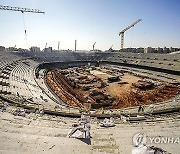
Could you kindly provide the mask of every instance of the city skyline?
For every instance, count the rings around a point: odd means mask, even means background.
[[[27,2],[20,0],[2,0],[0,5],[5,5],[22,7],[40,9],[41,11],[45,11],[45,15],[30,13],[24,13],[25,24],[25,28],[24,28],[22,12],[17,12],[0,10],[0,17],[3,22],[1,23],[0,28],[1,35],[0,38],[0,45],[7,47],[16,45],[19,48],[29,48],[32,46],[37,46],[43,49],[46,43],[54,49],[58,49],[58,41],[60,41],[60,49],[74,49],[74,41],[77,40],[77,50],[92,50],[92,46],[96,41],[95,49],[108,50],[113,44],[113,49],[120,49],[120,41],[119,32],[131,24],[138,19],[142,19],[142,22],[136,25],[125,33],[124,48],[137,47],[178,47],[179,49],[180,35],[180,31],[177,30],[180,26],[180,14],[178,9],[180,5],[179,0],[168,1],[170,0],[159,0],[157,1],[153,0],[149,1],[139,0],[131,0],[127,1],[123,0],[114,0],[110,1],[96,0],[88,1],[79,0],[75,1],[71,0],[54,0],[52,1],[48,0],[45,2],[41,0],[30,0]],[[25,37],[24,30],[27,29],[27,43]]]

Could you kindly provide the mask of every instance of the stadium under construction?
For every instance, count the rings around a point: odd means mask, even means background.
[[[180,150],[180,114],[180,53],[171,54],[141,53],[122,52],[126,50],[117,51],[109,50],[104,52],[94,49],[96,42],[93,45],[93,51],[77,51],[77,40],[75,40],[75,51],[67,50],[59,50],[60,41],[58,44],[58,51],[50,52],[53,48],[47,48],[47,42],[44,51],[40,51],[40,48],[35,47],[33,51],[23,50],[0,51],[0,153],[50,153],[77,154],[81,153],[86,154],[102,154],[107,153],[120,154],[178,154]],[[0,10],[20,11],[22,15],[26,12],[37,13],[41,14],[45,12],[35,9],[23,8],[6,6],[0,5]],[[121,50],[124,47],[124,33],[142,20],[139,19],[118,33],[121,38]],[[27,33],[23,15],[24,30],[27,43]]]
[[[25,152],[29,153],[34,152],[39,153],[44,152],[48,153],[52,152],[75,153],[131,153],[132,149],[132,136],[138,132],[144,132],[151,137],[157,135],[179,137],[179,121],[180,97],[179,93],[180,73],[180,54],[171,55],[173,54],[153,54],[118,52],[76,52],[62,51],[60,52],[36,52],[36,55],[32,52],[0,52],[1,68],[0,76],[1,120],[1,136],[2,142],[0,149],[2,153],[10,153],[13,151],[21,153]],[[91,126],[88,145],[85,141],[67,137],[68,132],[72,127],[71,137],[74,130],[83,129],[75,123],[83,115],[92,117],[90,122]],[[160,148],[172,153],[177,153],[178,149],[176,144],[161,144]],[[102,123],[105,118],[113,118],[113,127],[100,127],[103,126],[112,126]],[[90,126],[86,124],[89,131]]]

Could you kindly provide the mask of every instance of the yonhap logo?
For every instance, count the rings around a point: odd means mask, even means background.
[[[160,136],[156,137],[149,137],[150,143],[153,144],[151,143],[158,144],[175,144],[180,143],[180,137],[169,137]]]
[[[146,134],[144,133],[138,133],[134,135],[133,138],[133,145],[136,146],[141,146],[145,145],[147,141]]]
[[[141,132],[143,133],[138,133],[133,136],[133,146],[137,146],[146,145],[147,143],[154,144],[179,144],[180,142],[180,137],[176,137],[164,136],[147,136],[145,133]]]
[[[132,150],[132,154],[149,154],[151,153],[156,154],[154,153],[163,154],[170,154],[170,153],[163,149],[155,146],[152,144],[158,144],[163,143],[161,144],[166,143],[166,144],[173,143],[180,143],[180,138],[178,137],[159,137],[161,136],[151,137],[147,136],[145,133],[141,132],[142,133],[138,133],[134,135],[132,139],[133,145]]]

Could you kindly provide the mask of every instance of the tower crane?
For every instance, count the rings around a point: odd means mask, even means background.
[[[94,50],[94,49],[96,42],[93,44],[93,52]]]
[[[23,14],[25,12],[36,13],[40,13],[38,14],[43,13],[43,14],[46,12],[41,11],[38,9],[34,9],[26,8],[16,7],[6,6],[0,5],[0,10],[6,10],[15,11],[19,11]],[[26,42],[27,40],[27,32],[25,26],[24,16],[23,16],[24,30],[25,28],[24,32],[25,30]]]
[[[124,33],[128,30],[139,22],[143,20],[141,19],[139,19],[124,29],[120,32],[119,31],[119,36],[121,36],[121,49],[123,49],[124,43]]]

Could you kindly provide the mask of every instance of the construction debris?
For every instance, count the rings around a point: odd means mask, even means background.
[[[141,146],[133,147],[132,152],[132,154],[172,154],[166,151],[161,148],[153,146],[148,146],[145,145]]]
[[[140,80],[137,82],[132,84],[133,86],[142,90],[146,90],[151,89],[154,87],[154,83],[150,81],[146,80]]]
[[[7,110],[7,109],[9,105],[7,102],[2,103],[0,105],[0,109],[2,112]]]
[[[105,118],[103,121],[103,122],[100,123],[100,126],[103,127],[114,127],[115,125],[114,120],[115,119],[111,117],[110,119]]]
[[[78,124],[74,124],[73,127],[68,134],[68,137],[77,138],[81,139],[90,138],[90,116],[85,116],[83,114],[79,120],[79,123]]]
[[[149,146],[147,147],[147,151],[151,152],[150,151],[154,153],[155,154],[170,154],[170,153],[166,151],[161,148],[153,146]]]
[[[21,108],[20,108],[13,110],[12,113],[14,116],[21,116],[25,117],[26,110]]]
[[[96,90],[95,90],[91,92],[89,96],[95,101],[93,102],[97,102],[94,104],[92,104],[92,108],[95,108],[93,109],[98,108],[111,106],[115,99],[115,98],[110,97],[112,96],[107,95],[100,91]]]

